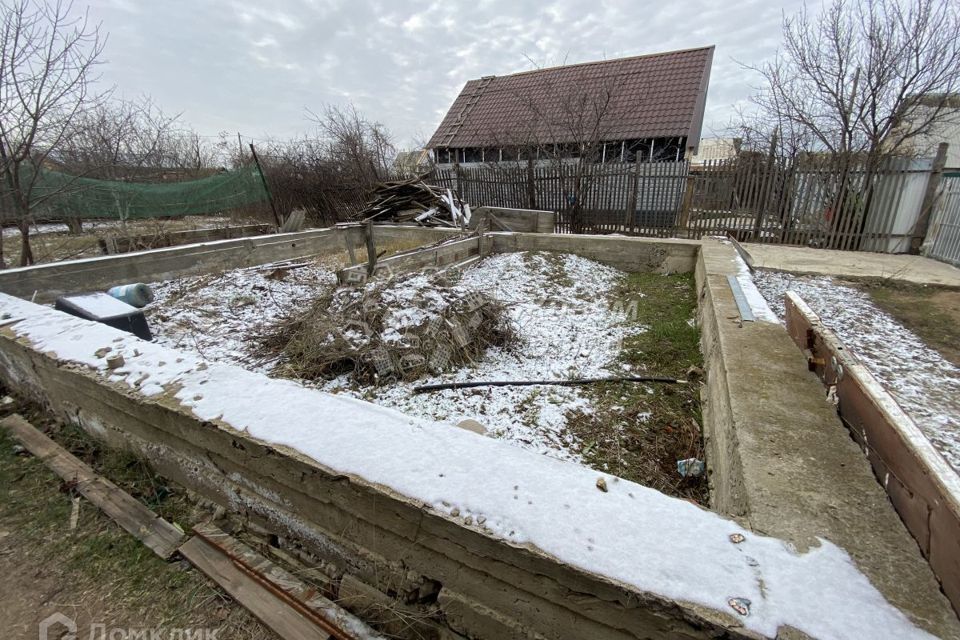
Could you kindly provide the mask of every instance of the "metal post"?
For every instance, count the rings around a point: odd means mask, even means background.
[[[365,230],[365,238],[368,258],[367,271],[368,278],[372,276],[375,270],[377,261],[377,254],[374,241],[374,232],[373,221],[369,220],[366,225]]]
[[[928,232],[932,211],[935,205],[941,179],[946,160],[949,144],[944,142],[939,144],[927,185],[917,222],[911,240],[910,253],[918,254]]]
[[[273,215],[278,231],[282,225],[281,221],[276,208],[272,194],[270,190],[260,163],[253,143],[248,144],[259,173],[265,190],[266,190]]]

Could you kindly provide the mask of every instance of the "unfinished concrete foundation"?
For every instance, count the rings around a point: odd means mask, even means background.
[[[333,449],[351,404],[318,418],[315,452],[269,437],[271,420],[279,425],[302,408],[328,406],[323,394],[226,366],[202,370],[176,351],[137,343],[125,335],[11,297],[49,301],[64,291],[102,287],[121,281],[158,279],[363,247],[359,229],[332,229],[188,246],[0,273],[4,319],[0,334],[0,374],[5,384],[111,444],[132,449],[151,460],[162,473],[304,549],[320,561],[342,597],[362,611],[372,606],[431,607],[435,614],[418,622],[417,632],[438,637],[511,638],[585,638],[838,637],[826,622],[851,605],[859,607],[864,633],[883,628],[894,634],[960,638],[960,625],[931,568],[895,510],[789,335],[777,323],[744,321],[729,278],[740,273],[735,249],[727,243],[502,232],[461,240],[457,248],[396,257],[389,265],[399,270],[460,263],[478,254],[530,250],[574,253],[628,271],[695,272],[706,374],[702,394],[712,508],[719,516],[574,465],[559,468],[538,456],[511,452],[464,430],[405,425],[403,416],[386,412],[366,428],[378,434],[365,453],[394,460],[393,430],[399,429],[423,451],[409,454],[420,475],[435,471],[442,475],[426,486],[397,484],[361,471],[362,465],[317,452]],[[856,595],[875,589],[878,598],[848,602],[823,579],[823,593],[796,591],[788,613],[771,614],[756,581],[777,587],[772,559],[761,536],[777,537],[800,553],[851,559],[831,566]],[[578,552],[537,535],[537,523],[517,514],[494,524],[496,502],[454,502],[440,489],[455,468],[475,484],[502,488],[505,499],[538,504],[566,491],[588,491],[542,518],[556,518],[555,528],[585,545]],[[241,388],[258,388],[285,408],[278,416],[266,408],[248,421],[249,403],[234,408],[217,390],[226,381]],[[377,227],[376,236],[429,244],[456,233],[407,227]],[[713,556],[698,567],[680,544],[691,526]],[[662,560],[634,573],[614,570],[645,550],[651,544]],[[707,595],[691,586],[708,581],[716,566],[730,567],[730,583]],[[119,377],[95,354],[104,348],[125,353],[129,374]],[[563,480],[560,486],[528,485],[540,473]],[[55,335],[81,335],[75,349],[64,347]],[[476,466],[489,455],[507,466]],[[203,379],[208,390],[186,393]],[[144,374],[174,367],[174,375]],[[735,535],[746,536],[747,546],[738,548]],[[645,509],[630,507],[642,495]],[[663,538],[636,538],[645,531]],[[603,500],[618,500],[610,512]]]

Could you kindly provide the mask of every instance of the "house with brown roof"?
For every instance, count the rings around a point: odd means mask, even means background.
[[[427,145],[438,164],[579,158],[590,162],[677,161],[695,154],[700,137],[714,46],[533,70],[505,76],[488,76],[467,82]]]

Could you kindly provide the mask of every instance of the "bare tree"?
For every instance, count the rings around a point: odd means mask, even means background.
[[[762,81],[759,91],[752,99],[755,108],[743,122],[747,139],[769,141],[775,131],[786,152],[823,151],[834,154],[863,154],[869,157],[903,152],[911,138],[923,135],[950,113],[950,101],[960,87],[960,17],[955,0],[834,0],[816,15],[806,6],[797,15],[783,18],[783,48],[771,63],[743,66],[760,74]],[[909,127],[897,126],[908,121]]]
[[[173,149],[178,133],[175,129],[180,115],[168,116],[147,97],[132,101],[123,100],[107,102],[80,113],[73,124],[74,131],[52,155],[60,165],[73,174],[97,178],[113,179],[128,177],[131,169],[149,168],[158,169],[176,166]]]
[[[333,105],[326,105],[320,115],[308,110],[309,116],[317,126],[321,136],[326,142],[328,160],[333,163],[348,177],[361,183],[373,184],[380,180],[388,172],[395,154],[395,149],[389,133],[381,123],[369,120],[351,104],[344,108]]]
[[[2,4],[0,21],[0,168],[8,202],[13,211],[21,236],[21,266],[34,262],[29,240],[31,214],[40,202],[36,188],[44,165],[50,155],[73,133],[79,117],[104,96],[94,94],[95,70],[105,42],[98,25],[91,24],[86,14],[74,14],[72,2],[60,0],[50,1],[14,0]]]
[[[955,0],[832,0],[817,13],[807,7],[782,21],[783,46],[772,61],[758,65],[742,65],[760,75],[762,85],[752,98],[753,108],[741,117],[739,127],[749,149],[800,161],[802,165],[814,168],[823,198],[823,231],[842,243],[845,236],[859,237],[868,220],[877,179],[892,157],[914,154],[912,140],[926,136],[954,113],[951,106],[960,87],[960,7]],[[793,224],[788,209],[781,214],[782,230]],[[797,162],[790,162],[790,171],[795,170]]]
[[[552,166],[561,177],[561,186],[565,201],[562,206],[569,214],[573,232],[583,232],[583,207],[595,185],[596,169],[592,166],[604,160],[604,144],[610,137],[611,110],[616,96],[616,78],[612,76],[596,78],[585,75],[579,82],[558,84],[550,81],[544,82],[535,94],[517,92],[513,96],[522,112],[511,124],[499,130],[482,132],[483,137],[494,142],[490,148],[499,149],[497,157],[490,159],[490,167],[515,175],[518,168],[526,168],[526,207],[538,208],[534,166]]]

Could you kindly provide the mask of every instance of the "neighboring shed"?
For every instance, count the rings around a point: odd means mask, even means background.
[[[742,138],[705,138],[700,140],[699,148],[697,149],[696,153],[689,157],[691,164],[695,166],[704,164],[711,161],[718,161],[731,159],[737,157],[740,151],[742,144]]]
[[[394,160],[393,165],[394,170],[406,174],[411,174],[423,171],[429,169],[431,162],[429,151],[426,149],[416,149],[414,150],[398,152]]]
[[[549,157],[588,157],[591,161],[678,160],[695,153],[700,137],[714,46],[542,69],[502,76],[489,76],[467,82],[428,144],[438,163],[488,162]]]
[[[912,132],[913,136],[907,139],[903,150],[906,154],[924,157],[936,156],[938,144],[947,143],[948,147],[944,170],[949,175],[960,175],[960,94],[932,94],[918,97],[914,96],[905,105],[899,126],[895,128],[891,135],[894,139],[918,126],[924,126],[925,130],[918,133]],[[931,119],[936,119],[932,124],[928,124]]]

